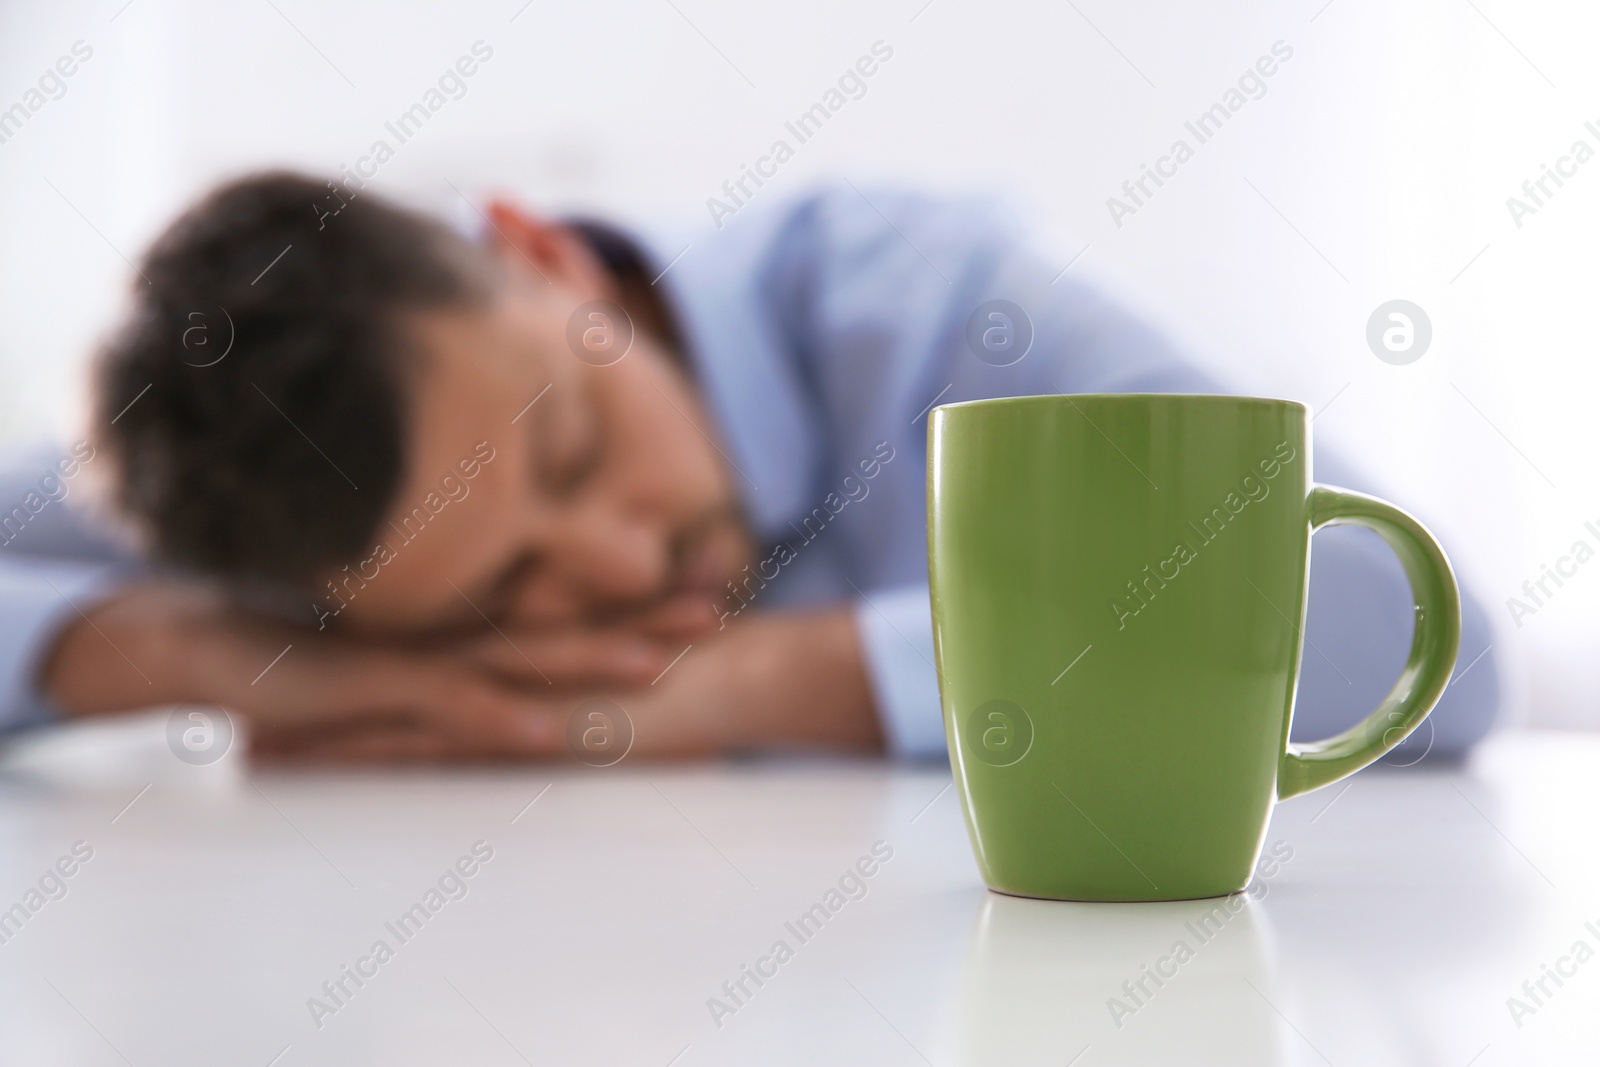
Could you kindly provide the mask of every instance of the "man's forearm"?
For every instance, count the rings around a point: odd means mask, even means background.
[[[40,666],[39,688],[50,704],[68,716],[103,714],[151,706],[209,699],[190,682],[180,665],[212,653],[206,645],[207,628],[201,621],[207,607],[202,595],[180,586],[158,583],[130,586],[73,619],[54,640]]]

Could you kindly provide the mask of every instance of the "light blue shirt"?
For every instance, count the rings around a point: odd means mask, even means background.
[[[670,301],[677,310],[699,378],[717,421],[757,539],[789,549],[762,553],[762,567],[724,602],[728,612],[845,601],[854,604],[871,681],[892,751],[903,758],[943,755],[946,743],[936,680],[927,582],[925,493],[927,412],[932,404],[999,396],[1070,392],[1228,392],[1183,358],[1164,337],[1034,250],[1025,228],[992,201],[929,196],[844,185],[771,206],[750,204],[716,230],[646,235]],[[1329,736],[1355,723],[1380,703],[1399,674],[1409,647],[1413,601],[1401,566],[1375,534],[1353,527],[1334,527],[1314,538],[1306,654],[1292,731],[1296,741]],[[1391,762],[1419,759],[1424,750],[1460,751],[1488,731],[1499,701],[1499,675],[1486,616],[1471,590],[1464,589],[1460,680]],[[968,320],[981,304],[1006,299],[1024,310],[1035,334],[1026,356],[1006,367],[979,359],[968,341]],[[1314,461],[1318,481],[1366,491],[1371,484],[1326,449]]]
[[[1224,392],[1155,332],[1031,248],[1026,230],[991,201],[923,196],[843,185],[790,201],[748,205],[716,230],[640,234],[677,318],[758,543],[761,558],[721,607],[729,617],[751,611],[838,602],[853,604],[868,671],[892,753],[907,758],[943,756],[945,739],[934,665],[927,581],[925,514],[926,417],[932,404],[996,396],[1066,392]],[[1380,702],[1398,675],[1408,649],[1413,605],[1401,566],[1374,535],[1348,526],[1320,533],[1313,542],[1308,637],[1293,732],[1296,741],[1328,736],[1354,723]],[[23,532],[0,548],[0,727],[16,728],[52,718],[35,685],[41,659],[64,623],[107,592],[130,564],[83,522],[70,496],[30,517]],[[1425,750],[1460,751],[1488,731],[1499,701],[1500,674],[1483,609],[1464,588],[1462,649],[1457,675],[1435,713],[1392,760],[1409,763]],[[1035,333],[1027,356],[1006,367],[979,360],[966,339],[969,316],[992,298],[1021,306]],[[0,508],[7,508],[55,458],[49,453],[10,462],[0,477]],[[1314,469],[1320,481],[1371,491],[1369,483],[1326,451],[1318,451]]]

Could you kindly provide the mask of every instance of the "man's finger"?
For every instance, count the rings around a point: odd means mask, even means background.
[[[715,604],[703,595],[680,594],[642,612],[637,616],[622,623],[637,632],[661,638],[688,638],[713,632],[723,625]]]
[[[291,666],[288,661],[241,694],[237,705],[263,736],[261,752],[342,744],[346,736],[372,736],[383,728],[407,723],[461,748],[523,758],[560,754],[564,747],[564,717],[558,705],[529,698],[526,690],[497,683],[483,666],[442,654],[378,652],[366,650],[302,659]]]
[[[670,661],[670,653],[658,643],[632,633],[577,630],[534,634],[511,629],[499,634],[487,635],[477,641],[468,656],[469,661],[510,679],[528,683],[558,685],[579,683],[646,684]]]
[[[253,745],[252,754],[259,762],[302,763],[427,763],[472,757],[478,753],[463,749],[460,743],[411,727],[373,727],[366,731],[328,738],[303,737],[287,743]]]
[[[545,701],[537,701],[477,677],[468,671],[440,671],[416,697],[414,712],[424,727],[465,744],[481,744],[511,756],[541,757],[561,754],[565,745],[565,717],[558,705]]]

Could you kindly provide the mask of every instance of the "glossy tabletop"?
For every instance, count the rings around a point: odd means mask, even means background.
[[[1462,767],[1374,768],[1339,786],[1281,804],[1266,835],[1269,858],[1247,895],[1212,902],[1069,905],[995,896],[980,884],[947,770],[865,763],[797,762],[397,773],[251,773],[235,760],[191,768],[165,750],[159,723],[150,720],[44,739],[7,756],[0,782],[0,910],[0,1063],[97,1065],[628,1064],[658,1067],[722,1064],[1200,1064],[1469,1065],[1595,1063],[1600,1057],[1600,736],[1508,734],[1490,740]]]

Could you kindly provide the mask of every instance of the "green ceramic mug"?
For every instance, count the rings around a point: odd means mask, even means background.
[[[1311,483],[1307,408],[1292,401],[1221,396],[1120,394],[1018,397],[941,406],[929,420],[929,558],[936,657],[951,759],[978,864],[991,889],[1028,897],[1121,901],[1194,898],[1234,893],[1248,884],[1274,802],[1327,785],[1373,762],[1402,741],[1430,712],[1450,679],[1459,643],[1459,595],[1449,563],[1433,537],[1411,516],[1380,499]],[[1303,746],[1288,742],[1306,605],[1310,534],[1331,523],[1357,523],[1378,532],[1400,557],[1417,605],[1410,657],[1390,695],[1362,723],[1332,738]]]

